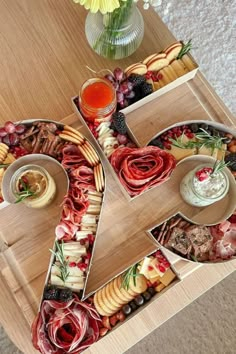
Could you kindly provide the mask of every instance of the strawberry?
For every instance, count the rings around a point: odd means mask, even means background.
[[[203,181],[209,178],[209,176],[213,171],[213,169],[209,167],[205,167],[201,169],[197,171],[196,171],[195,175],[199,181]]]
[[[102,337],[106,335],[108,331],[108,329],[103,327],[99,329],[99,333],[100,337]]]
[[[102,316],[102,323],[105,328],[109,330],[111,330],[110,320],[108,316],[104,316],[103,318]]]

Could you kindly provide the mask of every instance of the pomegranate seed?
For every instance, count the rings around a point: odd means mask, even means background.
[[[74,262],[70,262],[69,265],[69,267],[76,267],[76,263]]]
[[[153,266],[148,266],[148,270],[151,271],[154,269]]]
[[[160,272],[164,273],[166,271],[165,267],[159,264],[158,267],[158,268],[160,271]]]
[[[189,133],[189,131],[186,135],[189,139],[195,138],[194,137],[194,133],[190,133],[192,132]]]

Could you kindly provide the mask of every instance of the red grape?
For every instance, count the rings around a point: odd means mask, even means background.
[[[127,99],[131,99],[135,97],[135,92],[134,91],[130,91],[126,96]]]
[[[112,83],[112,84],[116,91],[120,90],[119,89],[119,83],[116,81]]]
[[[11,134],[9,134],[9,138],[10,144],[11,145],[15,146],[16,145],[19,143],[19,138],[17,134],[15,133]]]
[[[121,82],[124,78],[124,73],[121,68],[118,68],[114,69],[114,76],[117,81]]]
[[[21,124],[20,124],[15,127],[15,131],[17,134],[21,134],[24,133],[25,129],[26,129],[25,125]]]
[[[0,137],[3,137],[7,135],[7,133],[5,129],[4,128],[0,128]]]
[[[132,83],[128,81],[127,80],[128,89],[131,91],[132,90],[134,86],[133,83]]]
[[[114,76],[110,74],[106,74],[108,75],[104,75],[106,76],[104,77],[112,83],[115,81]]]
[[[119,103],[123,102],[124,98],[124,94],[122,92],[117,92],[116,94],[118,104]]]
[[[2,138],[2,142],[7,145],[10,146],[9,134],[8,134]]]
[[[123,82],[120,86],[119,91],[123,93],[124,95],[128,94],[129,90],[127,83],[128,82]]]
[[[13,122],[9,121],[5,123],[4,127],[6,131],[6,132],[10,134],[15,133],[15,126]]]

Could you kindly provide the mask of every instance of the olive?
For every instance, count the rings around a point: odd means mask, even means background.
[[[213,129],[212,131],[212,135],[216,137],[219,136],[219,131],[217,129]]]
[[[155,289],[152,287],[150,287],[146,290],[151,294],[149,295],[154,296],[156,293]]]
[[[122,310],[125,315],[129,315],[132,311],[131,306],[130,307],[127,303],[127,305],[123,306]]]
[[[137,309],[137,304],[133,301],[132,300],[129,304],[132,310],[133,311]]]
[[[162,140],[157,139],[153,139],[150,144],[150,145],[159,147],[159,148],[163,149],[163,145],[161,141]]]
[[[191,131],[194,133],[198,132],[199,128],[199,125],[196,123],[192,123],[190,126]]]
[[[141,295],[144,297],[145,301],[149,301],[150,300],[152,296],[151,295],[148,291],[145,292]]]
[[[223,138],[223,142],[226,144],[230,144],[232,140],[230,137],[226,136]]]
[[[212,131],[208,129],[204,130],[210,135],[212,134]]]
[[[204,129],[204,130],[208,129],[208,125],[206,123],[202,123],[201,125],[200,123],[200,128]]]
[[[225,132],[221,131],[217,132],[219,133],[219,136],[223,138],[225,136]]]
[[[139,306],[143,305],[144,304],[144,300],[143,296],[139,295],[134,299],[134,302]]]

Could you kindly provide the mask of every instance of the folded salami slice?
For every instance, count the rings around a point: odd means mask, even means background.
[[[166,181],[169,177],[176,165],[176,160],[171,154],[154,146],[149,146],[142,148],[137,148],[121,147],[114,151],[111,157],[111,163],[121,182],[131,196],[136,196],[149,189]]]

